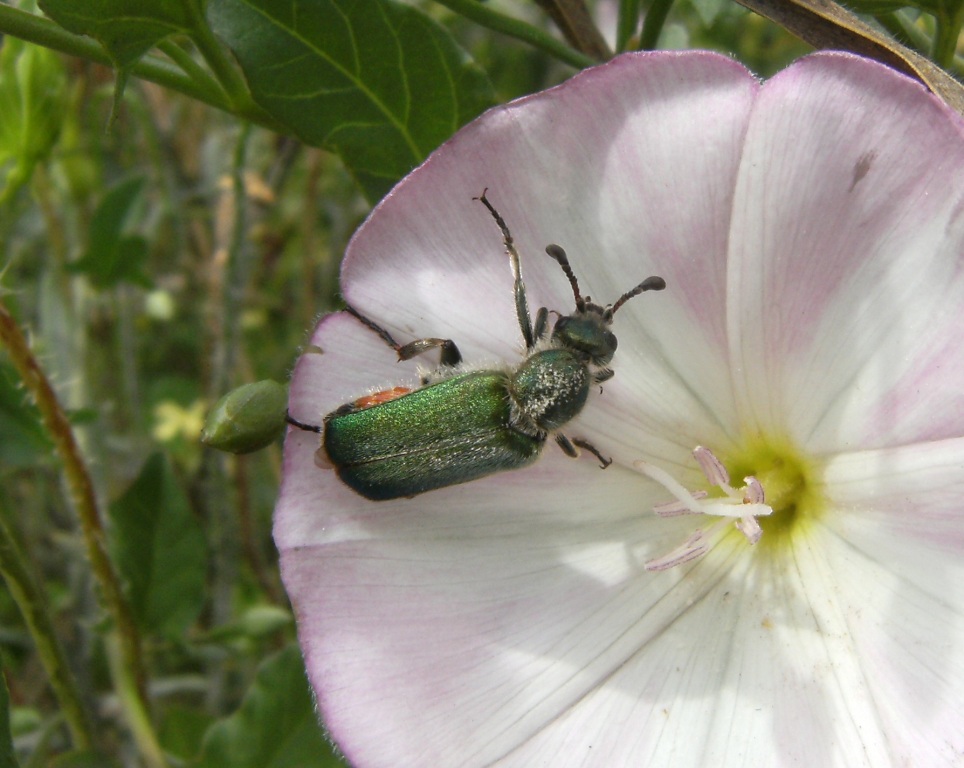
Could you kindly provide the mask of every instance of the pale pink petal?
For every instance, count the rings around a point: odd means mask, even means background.
[[[964,438],[926,444],[859,452],[834,458],[823,473],[829,509],[822,522],[835,538],[827,542],[834,579],[827,585],[847,606],[848,631],[854,639],[855,653],[861,660],[891,751],[916,765],[953,765],[964,759],[964,584],[964,518],[960,501],[964,492]]]
[[[602,472],[592,459],[570,460],[550,444],[536,466],[408,499],[376,503],[361,499],[313,461],[319,435],[289,429],[275,533],[312,684],[331,735],[358,766],[689,765],[693,766],[950,764],[962,754],[961,570],[960,481],[964,450],[950,442],[888,454],[855,453],[830,462],[824,476],[832,511],[779,556],[733,532],[698,562],[653,575],[644,565],[693,533],[692,517],[661,518],[651,511],[666,493],[622,465],[652,459],[690,489],[702,485],[689,451],[700,442],[721,453],[754,428],[779,429],[808,452],[941,433],[930,410],[946,406],[960,433],[959,354],[929,337],[907,350],[907,340],[933,327],[943,333],[963,302],[957,270],[963,226],[959,123],[910,82],[855,57],[818,54],[760,87],[740,66],[712,54],[663,54],[622,57],[555,90],[494,111],[461,133],[393,192],[354,239],[343,274],[346,299],[406,342],[421,336],[455,337],[470,362],[517,361],[519,341],[508,264],[497,228],[473,196],[486,188],[517,237],[532,304],[569,311],[568,285],[541,250],[548,241],[564,245],[587,294],[606,302],[651,273],[667,278],[667,292],[635,298],[616,317],[616,375],[566,432],[590,439],[618,464]],[[415,362],[396,364],[393,350],[346,313],[325,318],[294,373],[291,415],[314,425],[339,404],[386,386],[418,381]],[[912,371],[923,371],[928,405],[916,406],[902,386]],[[937,292],[943,307],[907,302],[927,289]],[[910,122],[893,115],[915,109]]]
[[[543,305],[568,314],[574,303],[565,276],[543,251],[548,242],[563,245],[586,294],[609,303],[651,274],[663,275],[670,287],[662,293],[639,296],[620,310],[613,328],[621,343],[613,364],[616,376],[592,405],[616,406],[592,421],[602,432],[632,429],[670,436],[682,451],[717,435],[693,434],[693,422],[704,424],[733,412],[725,372],[725,255],[733,191],[746,120],[759,83],[740,65],[716,54],[660,52],[625,56],[579,75],[558,88],[495,109],[461,131],[381,202],[349,246],[342,277],[346,300],[405,340],[421,336],[452,337],[463,349],[467,361],[518,360],[521,340],[513,302],[511,277],[500,234],[484,207],[472,198],[488,188],[488,196],[507,221],[520,251],[532,311]],[[736,429],[731,420],[717,430],[718,435]],[[640,456],[626,452],[625,464]]]
[[[877,768],[895,763],[879,724],[864,669],[853,653],[841,604],[828,597],[816,571],[826,572],[826,564],[802,542],[795,563],[750,555],[714,551],[668,591],[667,602],[679,613],[675,621],[662,623],[655,608],[641,618],[659,628],[659,634],[636,653],[605,682],[506,761],[507,766],[527,766],[545,757],[547,765],[591,765],[758,766],[785,765]],[[705,589],[689,595],[690,607],[676,602],[682,589]],[[671,572],[654,578],[671,579]]]
[[[620,695],[632,715],[625,727],[655,734],[659,719],[647,726],[644,709],[663,709],[666,684],[678,675],[678,664],[700,656],[705,648],[701,634],[688,631],[689,650],[676,650],[668,667],[658,638],[674,625],[680,612],[718,586],[729,565],[718,558],[695,578],[683,579],[676,573],[654,578],[642,571],[642,560],[629,543],[650,527],[640,519],[588,525],[545,525],[539,537],[523,525],[521,534],[505,525],[497,532],[473,508],[457,528],[458,509],[438,528],[426,524],[421,537],[375,541],[348,541],[321,548],[288,550],[283,563],[286,585],[295,599],[302,645],[326,724],[351,763],[367,766],[443,766],[532,765],[528,750],[547,734],[557,734],[536,765],[615,765],[609,758],[640,741],[622,728],[602,728],[595,706],[584,706],[598,695]],[[629,663],[651,681],[648,690],[611,686]],[[568,739],[597,738],[600,749],[587,760],[582,753],[565,756]],[[590,719],[594,727],[581,733],[560,733],[556,728],[575,712]],[[573,502],[590,505],[601,484],[585,493],[576,485],[568,490]],[[700,681],[709,695],[713,681]],[[650,655],[649,644],[655,641],[658,653]]]
[[[964,616],[964,578],[951,579],[944,571],[945,567],[964,568],[964,437],[940,442],[850,453],[835,457],[828,465],[822,477],[830,503],[837,512],[826,516],[826,524],[867,556],[875,559],[902,579],[912,581],[916,588],[944,600]]]
[[[964,140],[964,121],[918,84],[870,61],[843,54],[821,54],[803,60],[765,83],[751,120],[737,188],[730,247],[730,344],[745,430],[784,434],[815,453],[939,438],[962,433],[964,421],[964,345],[956,343],[964,305]]]

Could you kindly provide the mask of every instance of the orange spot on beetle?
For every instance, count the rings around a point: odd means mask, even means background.
[[[369,394],[354,401],[352,405],[359,410],[365,409],[391,401],[411,392],[412,390],[406,387],[393,387],[393,388]]]

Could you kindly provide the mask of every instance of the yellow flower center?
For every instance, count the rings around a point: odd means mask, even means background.
[[[805,458],[789,441],[770,438],[758,438],[746,443],[745,447],[725,456],[723,462],[734,479],[752,475],[758,480],[764,489],[766,502],[774,511],[770,516],[758,518],[763,534],[758,544],[760,551],[772,554],[784,551],[791,544],[793,537],[805,533],[826,509],[825,499],[819,489],[819,462]]]

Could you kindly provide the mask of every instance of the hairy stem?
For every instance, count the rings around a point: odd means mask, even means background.
[[[96,741],[91,718],[58,637],[48,610],[44,592],[37,584],[16,539],[3,521],[3,515],[0,515],[0,571],[8,590],[18,607],[32,638],[54,694],[58,701],[70,732],[74,748],[78,750],[90,749]]]
[[[119,644],[119,665],[125,687],[131,689],[143,711],[147,712],[146,677],[139,633],[122,590],[121,583],[108,554],[106,537],[91,478],[70,424],[49,381],[30,348],[29,344],[4,302],[0,299],[0,341],[6,348],[12,362],[40,411],[44,426],[61,460],[71,503],[78,517],[88,557],[105,607],[112,619]],[[156,738],[152,731],[148,736],[140,735],[138,743]],[[149,753],[144,754],[151,766],[164,765],[154,761]]]

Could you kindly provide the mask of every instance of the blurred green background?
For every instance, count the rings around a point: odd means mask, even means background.
[[[556,32],[545,2],[375,2],[361,11],[354,3],[296,0],[308,23],[309,56],[283,70],[270,67],[292,44],[286,2],[162,0],[147,10],[126,0],[50,1],[42,9],[0,2],[0,298],[56,393],[83,456],[107,534],[106,547],[133,622],[127,630],[103,601],[52,431],[44,426],[13,353],[0,350],[0,566],[8,589],[0,591],[0,651],[9,697],[0,694],[0,765],[326,766],[339,764],[316,721],[271,540],[271,514],[280,476],[281,440],[249,456],[219,453],[198,442],[206,412],[222,394],[244,383],[271,378],[283,383],[318,316],[338,307],[338,263],[351,234],[381,195],[455,130],[486,107],[562,82],[592,56]],[[698,48],[730,53],[764,77],[810,49],[777,26],[726,0],[597,1],[586,9],[600,37],[617,47]],[[960,2],[914,9],[881,2],[866,9],[923,45],[949,26],[960,37]],[[28,614],[34,611],[48,621],[70,668],[69,682],[93,723],[86,741],[73,731]],[[407,72],[345,75],[336,65],[349,41],[374,63],[390,58],[396,45],[410,52]],[[390,97],[400,77],[412,87],[419,114],[399,127]],[[338,125],[374,111],[386,120],[377,132],[333,139]],[[352,84],[351,98],[338,104],[290,95],[329,87],[344,75]],[[529,41],[488,29],[501,17],[525,26]],[[142,669],[125,669],[123,642],[134,634]],[[443,53],[431,58],[425,36],[434,37]],[[445,93],[437,79],[458,83],[455,93]]]

